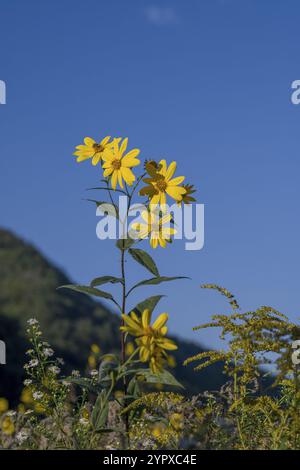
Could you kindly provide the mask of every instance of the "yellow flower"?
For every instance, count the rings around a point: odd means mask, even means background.
[[[152,429],[152,434],[154,438],[158,439],[164,434],[165,430],[165,425],[162,423],[158,423],[154,425]]]
[[[92,344],[91,346],[91,350],[94,354],[98,354],[100,353],[100,349],[98,345],[96,344]]]
[[[140,160],[136,158],[140,151],[139,149],[133,149],[124,155],[127,148],[128,138],[125,138],[119,147],[119,141],[115,139],[114,144],[111,150],[103,155],[104,162],[103,167],[104,171],[103,176],[111,178],[111,187],[115,190],[118,183],[121,188],[123,188],[123,179],[130,187],[135,180],[135,176],[131,170],[131,168],[136,166],[140,164]]]
[[[177,364],[177,362],[174,356],[169,355],[167,359],[168,366],[172,368],[175,368]]]
[[[18,404],[18,412],[22,414],[26,411],[26,408],[24,404],[23,403],[19,403],[21,404]]]
[[[28,388],[24,388],[22,391],[20,400],[25,404],[29,404],[33,403],[33,398],[31,390]]]
[[[173,413],[170,417],[169,421],[170,421],[171,426],[177,431],[183,429],[184,425],[184,419],[183,414],[177,413]]]
[[[8,400],[5,398],[0,398],[0,413],[2,413],[8,410],[9,406]]]
[[[159,245],[164,248],[166,247],[167,243],[171,241],[171,235],[175,235],[176,231],[173,227],[170,227],[169,223],[171,219],[171,213],[161,217],[157,210],[151,210],[149,211],[142,211],[141,216],[146,223],[147,224],[139,223],[134,223],[130,226],[137,234],[138,238],[143,239],[150,235],[150,245],[155,249]],[[163,226],[164,224],[168,224],[168,226]]]
[[[111,137],[107,136],[98,143],[93,139],[87,136],[84,140],[84,145],[78,145],[74,154],[77,158],[77,162],[81,162],[86,160],[92,158],[92,165],[96,165],[100,162],[103,157],[104,153],[112,147],[113,142],[109,142]]]
[[[95,356],[91,355],[88,358],[88,364],[90,367],[90,368],[94,369],[96,366],[97,362]]]
[[[140,319],[134,311],[129,315],[122,314],[124,324],[121,328],[121,331],[128,333],[133,336],[135,336],[139,351],[139,355],[141,362],[148,362],[153,373],[158,373],[162,370],[164,362],[167,356],[165,351],[178,349],[173,341],[165,337],[168,331],[166,324],[168,320],[168,313],[161,313],[151,326],[151,314],[149,310],[145,308]]]
[[[166,195],[168,195],[177,201],[181,201],[186,191],[185,187],[179,186],[184,180],[184,176],[173,178],[177,165],[174,160],[168,167],[166,161],[167,160],[161,160],[156,168],[154,164],[151,164],[146,167],[149,174],[150,174],[150,178],[144,178],[143,181],[149,185],[141,189],[140,195],[147,195],[151,199],[151,203],[154,207],[158,205],[165,206],[166,204]]]
[[[131,342],[127,342],[126,345],[125,351],[127,356],[131,356],[133,353],[135,349],[134,344]]]
[[[8,416],[7,416],[3,419],[2,424],[2,429],[3,433],[7,435],[11,435],[14,433],[15,429],[14,423],[13,423],[12,419]]]

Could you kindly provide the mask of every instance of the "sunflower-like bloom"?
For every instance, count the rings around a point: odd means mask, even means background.
[[[122,315],[124,326],[120,327],[121,331],[128,333],[136,338],[135,341],[138,346],[139,351],[139,355],[141,362],[148,362],[153,373],[159,373],[163,368],[164,362],[168,356],[166,351],[175,350],[177,349],[176,344],[171,340],[165,337],[168,330],[166,324],[168,320],[168,313],[161,313],[151,326],[151,314],[149,310],[145,308],[140,319],[133,311],[130,315]]]
[[[131,168],[136,166],[140,164],[140,160],[136,158],[141,151],[138,149],[133,149],[124,155],[127,148],[128,142],[128,138],[125,138],[119,146],[119,140],[115,139],[112,146],[111,151],[106,152],[102,157],[104,162],[103,167],[104,171],[103,176],[111,178],[111,185],[114,190],[116,189],[117,183],[119,183],[119,185],[123,190],[123,179],[130,187],[135,180],[135,176],[131,170]]]
[[[114,141],[110,142],[111,136],[107,136],[98,143],[93,139],[87,136],[84,140],[84,145],[78,145],[74,154],[77,158],[77,162],[81,162],[86,160],[92,158],[92,165],[96,165],[100,162],[103,157],[104,153],[112,148]],[[118,141],[121,139],[115,139]]]
[[[171,236],[176,233],[176,229],[169,226],[169,222],[172,220],[171,214],[161,216],[157,210],[152,210],[148,211],[142,211],[141,216],[145,223],[135,223],[131,224],[131,228],[135,231],[138,238],[142,239],[146,238],[150,235],[150,244],[152,248],[156,249],[159,243],[161,247],[165,248],[168,242],[171,243]],[[165,224],[168,224],[166,227]]]
[[[161,160],[158,165],[152,162],[145,167],[151,178],[144,178],[143,181],[148,185],[140,190],[140,195],[147,195],[150,199],[153,206],[161,205],[162,207],[166,205],[166,195],[168,195],[178,202],[182,200],[183,196],[186,192],[186,189],[182,186],[179,185],[184,181],[185,177],[181,176],[173,178],[177,165],[174,160],[168,167],[166,161],[166,160]]]

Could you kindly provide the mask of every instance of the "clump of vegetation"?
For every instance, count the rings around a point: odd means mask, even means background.
[[[148,252],[136,247],[142,240],[149,239],[151,248],[167,247],[176,231],[173,218],[166,205],[167,197],[173,198],[178,206],[193,202],[194,187],[183,183],[184,177],[174,177],[176,162],[167,165],[166,160],[145,162],[143,173],[137,179],[132,170],[140,164],[138,148],[127,152],[128,139],[106,137],[98,143],[88,137],[75,150],[79,161],[90,160],[94,166],[101,166],[103,173],[102,186],[96,189],[107,193],[110,203],[92,200],[107,213],[119,221],[121,231],[115,245],[120,257],[120,277],[106,275],[95,278],[89,286],[75,285],[63,285],[64,289],[107,299],[120,311],[119,337],[120,351],[102,355],[98,344],[92,344],[85,376],[75,370],[69,376],[62,373],[63,360],[56,357],[53,349],[44,339],[37,319],[28,320],[27,334],[31,345],[25,367],[26,377],[19,407],[11,411],[6,400],[0,399],[0,444],[1,448],[26,449],[295,449],[300,449],[299,378],[296,361],[292,361],[293,341],[299,338],[300,328],[291,323],[286,316],[270,307],[261,307],[254,311],[242,312],[234,296],[225,289],[215,285],[203,286],[218,291],[228,299],[233,311],[229,314],[212,315],[212,321],[194,329],[221,328],[220,338],[227,342],[224,350],[202,352],[186,359],[185,365],[196,362],[195,371],[202,371],[218,363],[222,364],[228,382],[219,391],[203,393],[191,398],[185,395],[183,387],[169,370],[174,360],[170,354],[177,349],[176,343],[168,337],[167,323],[169,316],[165,311],[152,320],[153,311],[163,296],[159,295],[146,298],[128,310],[129,295],[136,289],[182,278],[161,276],[156,264]],[[152,276],[129,287],[125,261],[129,257],[150,272]],[[146,198],[141,214],[143,221],[132,223],[128,230],[128,218],[135,192],[141,182],[147,183],[138,194]],[[120,299],[101,288],[107,283],[120,287]],[[116,191],[126,197],[125,213],[114,198]],[[262,368],[275,364],[277,373],[273,376]]]
[[[201,361],[195,368],[200,372],[217,360],[222,362],[228,381],[219,391],[202,393],[191,398],[180,392],[163,390],[162,377],[168,385],[172,376],[166,371],[160,376],[152,373],[152,380],[146,381],[143,370],[130,371],[126,362],[122,365],[116,356],[110,355],[101,356],[99,346],[92,345],[85,378],[75,369],[68,378],[61,374],[62,360],[56,357],[50,345],[43,340],[38,321],[30,319],[27,331],[31,344],[25,369],[27,376],[20,404],[16,410],[9,410],[8,400],[0,399],[0,446],[4,448],[25,449],[114,449],[118,448],[147,449],[300,449],[299,372],[291,359],[293,352],[291,346],[295,338],[299,338],[299,328],[288,321],[285,316],[268,307],[263,307],[251,312],[241,313],[235,300],[227,291],[216,286],[205,286],[217,289],[228,297],[233,307],[232,315],[214,315],[211,323],[201,327],[221,327],[221,338],[229,337],[227,350],[212,351],[187,359],[186,363]],[[135,378],[129,385],[128,395],[133,394],[124,407],[124,393],[121,380],[124,374]],[[262,364],[276,365],[277,375],[262,370]],[[135,350],[129,342],[127,354],[135,354]],[[173,377],[173,385],[179,385]],[[141,392],[136,395],[137,388]]]

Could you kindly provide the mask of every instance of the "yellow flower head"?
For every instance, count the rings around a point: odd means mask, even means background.
[[[149,211],[142,211],[141,216],[145,223],[132,223],[131,228],[135,231],[138,238],[143,239],[150,236],[150,245],[155,249],[159,245],[164,248],[166,247],[167,243],[171,241],[171,236],[176,233],[176,229],[168,225],[171,220],[171,214],[161,216],[158,210],[151,210]]]
[[[94,355],[89,355],[88,359],[88,363],[89,367],[93,369],[96,368],[97,362],[97,361]]]
[[[183,429],[184,425],[184,418],[183,414],[179,413],[174,413],[170,416],[169,420],[172,427],[177,431]]]
[[[100,349],[98,345],[96,344],[92,344],[91,346],[91,350],[94,354],[98,354],[100,353]]]
[[[7,416],[3,419],[1,427],[4,434],[8,435],[12,435],[14,433],[15,429],[15,427],[13,422],[11,418],[12,417]]]
[[[110,136],[107,136],[98,143],[93,139],[87,136],[84,140],[84,145],[78,145],[74,154],[77,158],[77,162],[81,162],[86,160],[92,158],[92,164],[97,165],[101,160],[106,151],[110,149],[113,145],[113,142],[109,142],[111,138]],[[116,139],[119,140],[121,139]]]
[[[30,388],[25,387],[22,391],[20,399],[24,404],[32,404],[33,402],[33,398],[32,393],[30,389]]]
[[[144,178],[143,181],[149,185],[141,189],[140,195],[147,195],[150,199],[152,204],[155,206],[159,204],[162,206],[166,206],[166,195],[168,195],[177,201],[181,201],[187,190],[182,186],[178,186],[185,180],[184,176],[173,178],[177,165],[174,160],[168,167],[166,161],[166,160],[162,160],[156,166],[151,162],[146,168],[151,178]]]
[[[128,143],[128,138],[125,138],[119,146],[119,140],[115,139],[111,150],[103,155],[104,162],[103,166],[104,172],[102,176],[111,178],[111,187],[115,190],[118,183],[123,190],[123,179],[130,187],[135,180],[135,176],[131,170],[131,168],[136,166],[140,164],[140,160],[136,158],[139,155],[140,151],[139,149],[133,149],[126,154],[124,154],[126,151]]]
[[[2,413],[8,410],[9,406],[8,400],[5,398],[0,398],[0,413]]]
[[[129,315],[122,314],[124,324],[121,328],[121,331],[126,332],[133,336],[135,336],[139,351],[139,355],[141,362],[149,362],[150,368],[156,374],[162,370],[165,359],[167,355],[165,351],[178,349],[177,348],[176,344],[171,340],[165,337],[168,331],[166,324],[168,320],[168,313],[161,313],[151,326],[151,314],[149,310],[145,308],[140,319],[134,311]]]

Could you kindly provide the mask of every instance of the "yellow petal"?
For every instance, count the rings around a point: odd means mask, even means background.
[[[149,224],[150,220],[149,220],[151,216],[150,216],[149,212],[145,210],[146,211],[142,211],[141,216],[144,221],[148,224]]]
[[[105,146],[108,142],[110,140],[111,136],[107,136],[99,143],[103,146]]]
[[[164,176],[166,176],[167,167],[166,160],[161,160],[159,163],[162,167],[160,171],[158,172]]]
[[[99,153],[96,153],[93,157],[92,161],[92,165],[96,166],[99,162],[101,159],[101,153],[97,152]]]
[[[145,309],[142,314],[142,324],[144,329],[148,328],[149,325],[151,320],[151,314],[149,310],[147,309]]]
[[[163,327],[168,320],[169,317],[167,313],[163,313],[159,315],[159,316],[152,325],[153,329],[159,329]]]
[[[118,178],[118,182],[120,186],[122,189],[124,188],[123,183],[122,175],[120,170],[117,171]]]
[[[166,215],[164,215],[161,219],[161,225],[163,225],[167,223],[172,219],[172,215],[170,213]]]
[[[86,145],[91,147],[96,143],[95,140],[89,137],[85,137],[87,138],[84,138],[84,142]]]
[[[167,194],[176,200],[180,201],[182,197],[183,193],[184,195],[186,190],[184,188],[176,186],[168,186],[166,190]]]
[[[166,180],[169,181],[173,176],[176,170],[177,165],[175,161],[173,161],[169,166],[166,172]]]
[[[163,346],[163,349],[170,350],[176,350],[178,349],[175,343],[170,340],[164,339],[160,341],[159,342],[159,346],[160,344],[162,348]]]
[[[109,167],[111,168],[106,168],[103,173],[103,177],[107,178],[106,177],[110,176],[113,171],[113,168]]]
[[[185,177],[183,176],[179,176],[181,177],[177,177],[168,181],[168,186],[176,186],[180,184],[184,181]]]
[[[135,158],[139,155],[140,151],[139,149],[133,149],[130,151],[125,155],[124,154],[123,160],[124,164],[125,162],[128,163],[130,161],[135,161],[141,162]],[[134,165],[135,167],[138,163]]]
[[[150,242],[151,247],[154,249],[156,249],[158,245],[158,239],[153,237],[151,237]]]
[[[112,151],[107,151],[103,153],[102,158],[105,162],[110,162],[116,158]]]
[[[126,150],[128,143],[128,138],[125,138],[122,143],[119,151],[120,155],[122,156]]]
[[[92,155],[82,155],[77,158],[77,162],[81,162],[86,160],[92,157]]]
[[[135,176],[134,175],[130,169],[125,167],[121,167],[121,172],[124,179],[127,184],[131,186],[135,180]]]
[[[118,171],[113,171],[111,179],[111,185],[114,190],[116,189],[118,177]]]
[[[166,248],[167,243],[166,242],[162,237],[159,237],[159,241],[158,239],[160,245],[162,248]]]

